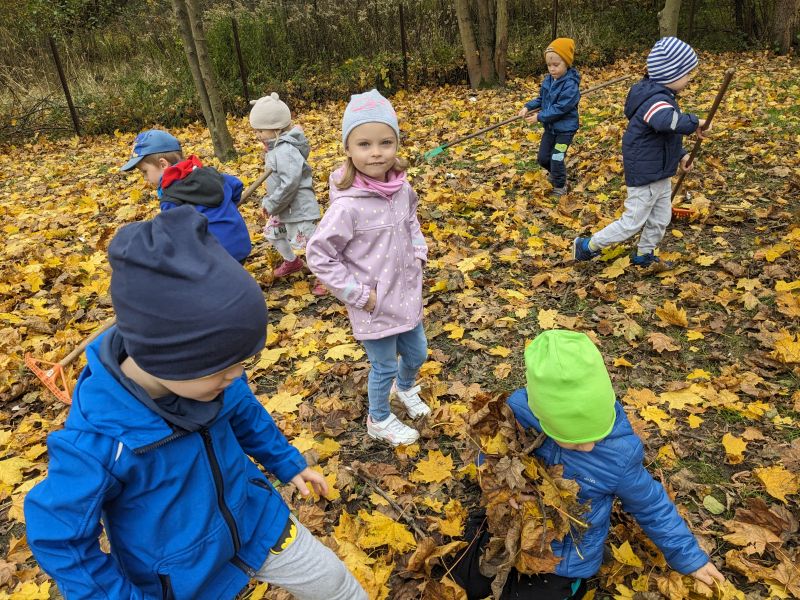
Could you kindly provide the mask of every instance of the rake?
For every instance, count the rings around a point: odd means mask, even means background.
[[[498,128],[524,118],[524,116],[518,115],[489,126],[463,137],[443,144],[425,153],[422,158],[426,161],[444,152],[448,148],[479,136]],[[589,88],[581,93],[582,96],[587,95],[604,88],[629,78],[630,74],[614,78],[596,86]],[[529,114],[539,112],[539,108],[528,113]]]
[[[65,370],[80,356],[87,346],[116,323],[116,319],[112,317],[85,339],[67,355],[59,361],[55,363],[34,358],[31,354],[27,353],[24,358],[24,363],[50,391],[54,394],[57,399],[66,404],[71,404],[71,386]],[[240,205],[265,181],[273,170],[269,169],[262,174],[242,193],[239,204]]]
[[[672,204],[672,217],[681,220],[689,220],[696,215],[696,211],[690,207],[680,207],[681,199],[676,197],[680,189],[686,175],[686,171],[681,170],[677,180],[672,190],[671,198]],[[730,68],[725,71],[724,77],[702,129],[704,131],[709,127],[714,116],[726,92],[735,72],[735,68]],[[692,165],[698,153],[703,140],[698,138],[695,143],[689,156],[687,167]]]

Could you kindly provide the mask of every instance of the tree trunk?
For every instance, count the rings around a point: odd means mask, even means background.
[[[480,59],[482,84],[490,84],[495,82],[496,78],[493,59],[494,35],[494,21],[492,11],[491,0],[478,0],[478,19],[479,51]]]
[[[665,0],[664,7],[658,13],[659,31],[660,37],[677,36],[678,25],[680,10],[681,0]]]
[[[771,40],[782,54],[788,53],[791,48],[793,39],[797,32],[798,16],[798,12],[800,9],[800,0],[777,0],[774,10],[771,25]]]
[[[496,12],[495,53],[494,57],[495,65],[495,70],[500,84],[504,86],[506,82],[507,62],[508,34],[508,7],[507,0],[496,0]]]
[[[478,50],[470,15],[469,0],[455,0],[457,17],[460,37],[464,51],[468,74],[471,88],[477,89],[481,82],[481,68]]]
[[[227,160],[235,154],[232,139],[227,128],[225,114],[210,66],[205,38],[201,23],[196,23],[199,15],[196,5],[188,4],[194,0],[171,0],[190,70],[200,102],[202,112],[211,136],[215,155],[221,160]]]

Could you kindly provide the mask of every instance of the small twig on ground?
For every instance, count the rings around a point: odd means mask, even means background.
[[[359,470],[346,466],[344,468],[357,476],[377,492],[381,496],[398,512],[399,516],[405,520],[409,524],[420,539],[430,537],[420,528],[415,519],[392,498],[367,475]]]

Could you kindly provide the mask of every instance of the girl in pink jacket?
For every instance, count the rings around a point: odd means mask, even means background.
[[[390,410],[390,395],[396,395],[411,419],[429,415],[430,409],[419,396],[420,386],[416,384],[416,377],[427,356],[427,343],[422,321],[422,269],[427,256],[427,248],[416,213],[418,197],[406,180],[406,162],[396,156],[399,143],[399,128],[396,114],[389,101],[374,89],[369,92],[352,96],[343,116],[342,139],[348,160],[330,177],[330,205],[306,248],[308,266],[330,292],[346,305],[355,338],[363,343],[371,365],[368,381],[369,413],[367,419],[367,432],[370,437],[387,441],[393,445],[410,444],[418,440],[419,432],[400,421]]]

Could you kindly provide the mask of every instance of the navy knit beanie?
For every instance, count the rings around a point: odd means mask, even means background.
[[[698,57],[690,45],[675,37],[664,37],[657,41],[651,50],[647,58],[647,71],[650,79],[663,85],[675,82],[698,66]]]
[[[121,228],[110,243],[108,251],[112,272],[110,290],[118,327],[127,353],[146,373],[166,380],[183,381],[213,374],[257,353],[264,347],[267,327],[267,307],[260,287],[250,274],[226,251],[208,230],[208,220],[191,206],[185,205],[161,213],[150,221],[136,222]]]

